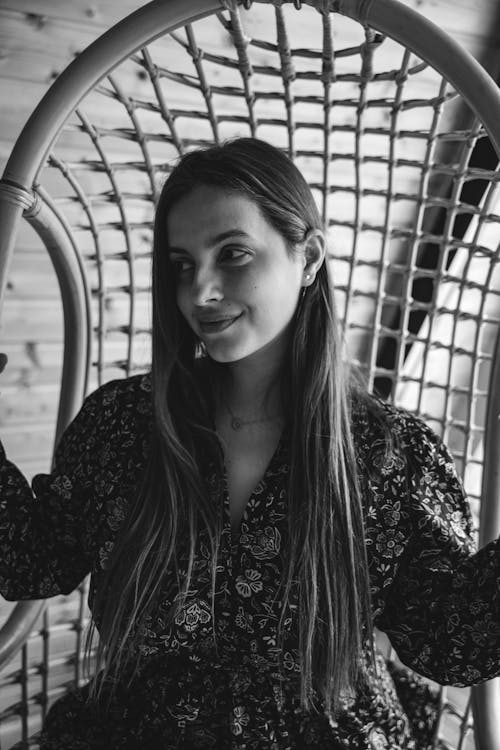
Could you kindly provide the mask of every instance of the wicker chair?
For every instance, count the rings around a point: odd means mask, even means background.
[[[150,355],[149,314],[149,260],[152,215],[159,187],[176,156],[192,147],[238,135],[256,135],[288,150],[310,182],[328,228],[338,302],[350,355],[364,368],[372,388],[422,416],[449,444],[477,515],[481,545],[500,533],[499,464],[500,361],[499,172],[471,166],[474,145],[487,137],[500,155],[500,96],[494,83],[474,60],[439,29],[397,0],[310,0],[302,1],[171,0],[150,2],[97,40],[60,75],[31,117],[17,141],[0,184],[0,292],[4,289],[21,216],[33,227],[50,256],[58,278],[65,321],[64,359],[56,434],[60,434],[76,412],[85,394],[104,381],[147,369]],[[0,735],[6,748],[19,739],[32,748],[46,708],[73,683],[81,684],[82,632],[88,620],[85,584],[64,601],[18,603],[0,634],[1,691]],[[471,690],[441,689],[441,714],[434,747],[500,750],[500,688],[497,679]],[[478,202],[468,201],[465,190],[472,181],[482,181],[482,196]],[[312,48],[302,46],[312,33],[318,40]]]

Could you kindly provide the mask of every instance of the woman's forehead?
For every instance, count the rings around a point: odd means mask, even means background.
[[[264,216],[257,203],[245,195],[210,186],[199,186],[177,201],[172,207],[167,216],[167,231],[169,246],[189,249],[190,243],[212,245],[224,238],[222,235],[258,237],[275,231]]]

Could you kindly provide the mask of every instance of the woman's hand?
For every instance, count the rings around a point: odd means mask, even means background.
[[[8,361],[8,358],[6,354],[2,353],[0,353],[0,373],[3,372],[4,369]]]

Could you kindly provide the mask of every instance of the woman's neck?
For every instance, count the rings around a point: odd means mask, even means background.
[[[280,388],[282,356],[263,351],[259,351],[249,357],[225,365],[219,391],[221,401],[234,413],[243,418],[257,418],[265,416],[274,416],[282,411],[281,392]]]

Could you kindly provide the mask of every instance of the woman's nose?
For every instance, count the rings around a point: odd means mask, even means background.
[[[210,301],[219,301],[223,298],[222,285],[220,275],[210,270],[198,269],[194,274],[191,288],[193,303],[197,305],[203,305]]]

